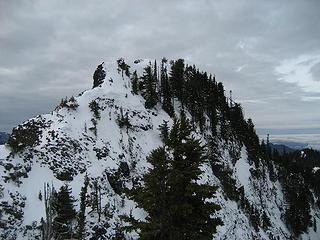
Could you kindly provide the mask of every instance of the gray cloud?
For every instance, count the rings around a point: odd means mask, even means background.
[[[114,60],[122,56],[131,60],[137,58],[176,58],[181,57],[209,72],[216,74],[218,80],[223,81],[227,90],[232,89],[235,99],[243,102],[246,116],[253,118],[258,128],[304,128],[319,127],[320,118],[318,93],[309,91],[298,82],[281,80],[276,70],[285,61],[307,55],[320,55],[319,41],[320,37],[319,13],[320,1],[315,0],[301,1],[297,0],[273,1],[234,0],[224,1],[182,1],[178,0],[170,1],[108,1],[102,0],[86,1],[64,0],[50,1],[40,0],[24,1],[20,0],[0,1],[0,130],[8,130],[20,122],[35,115],[50,111],[62,96],[72,95],[91,87],[91,78],[96,65],[104,60]],[[306,74],[311,74],[316,81],[319,77],[319,64],[315,63]]]
[[[311,68],[311,71],[312,75],[314,79],[314,80],[320,82],[320,62],[316,64]]]

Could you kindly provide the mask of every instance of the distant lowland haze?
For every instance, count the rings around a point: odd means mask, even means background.
[[[267,135],[269,134],[270,141],[276,144],[281,144],[286,145],[294,149],[313,148],[314,149],[320,150],[320,128],[293,129],[287,129],[283,128],[285,129],[257,129],[258,134],[261,139],[267,139]]]

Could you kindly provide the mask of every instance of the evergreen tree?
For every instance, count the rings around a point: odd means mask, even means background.
[[[161,74],[160,72],[161,78],[161,92],[163,99],[162,103],[162,107],[169,115],[169,116],[173,117],[174,113],[174,111],[172,103],[172,93],[168,78],[167,69],[164,65],[166,63],[166,59],[163,59],[161,65]]]
[[[217,118],[217,100],[216,87],[214,77],[213,80],[211,74],[208,81],[208,92],[206,101],[207,109],[207,114],[209,118],[211,131],[213,135],[216,135]]]
[[[132,224],[130,229],[140,229],[140,239],[160,240],[165,239],[171,240],[178,239],[212,239],[212,235],[216,230],[217,225],[221,224],[220,219],[210,217],[213,213],[219,209],[219,206],[206,200],[213,197],[217,187],[196,183],[202,173],[200,166],[205,160],[203,154],[203,148],[198,140],[192,136],[193,128],[183,112],[180,120],[175,120],[164,147],[161,147],[153,151],[147,160],[152,166],[150,170],[143,178],[144,185],[135,188],[129,191],[130,197],[137,202],[138,206],[144,209],[149,214],[145,221],[139,221],[130,216],[125,219]]]
[[[157,98],[156,87],[156,83],[157,79],[155,78],[154,73],[152,70],[152,68],[151,64],[144,69],[144,73],[143,77],[145,89],[144,94],[143,94],[146,101],[145,103],[145,107],[149,109],[153,107],[157,104],[158,99]]]
[[[217,225],[221,224],[220,219],[211,218],[211,214],[221,208],[213,203],[206,202],[206,199],[211,198],[216,191],[216,187],[205,185],[200,185],[195,182],[199,179],[202,172],[199,167],[205,161],[203,153],[203,148],[199,140],[195,139],[192,135],[193,130],[189,121],[182,111],[181,120],[176,120],[169,135],[168,147],[172,149],[173,158],[171,163],[172,167],[168,179],[168,184],[170,187],[168,212],[169,210],[171,218],[170,239],[212,239],[212,234],[215,233]]]
[[[178,59],[178,60],[173,62],[172,65],[170,75],[170,79],[171,85],[173,88],[173,92],[175,96],[183,102],[184,102],[183,92],[184,84],[184,60],[182,59]]]
[[[311,224],[310,205],[310,201],[311,195],[310,191],[303,180],[303,177],[297,172],[293,174],[290,170],[286,172],[285,177],[286,179],[283,185],[286,199],[287,203],[285,211],[285,220],[290,230],[297,236],[301,234],[306,231]]]
[[[158,73],[157,61],[155,59],[153,69],[153,78],[155,82],[155,91],[158,95],[159,89],[159,83],[158,78],[159,80]],[[157,96],[157,99],[159,99],[159,96]]]
[[[247,148],[248,153],[248,157],[252,159],[257,159],[257,157],[260,153],[260,144],[258,135],[256,133],[255,127],[253,123],[252,119],[249,118],[245,123],[244,126],[245,132],[243,135],[242,141],[244,142]]]
[[[217,86],[217,90],[219,105],[222,106],[226,103],[226,98],[224,94],[225,91],[224,88],[223,84],[220,81]]]
[[[267,140],[266,144],[267,158],[269,160],[271,158],[272,152],[271,146],[269,138],[269,134],[267,134]]]
[[[138,72],[134,71],[131,77],[132,89],[133,94],[137,95],[138,93],[139,88],[138,87],[138,78],[137,73]]]
[[[93,83],[93,88],[100,86],[104,81],[106,75],[105,71],[103,67],[104,62],[99,65],[98,66],[94,73],[93,78],[94,82]]]
[[[101,220],[102,209],[101,200],[101,189],[99,184],[97,180],[96,179],[93,183],[92,203],[92,209],[96,211],[98,215],[98,222],[102,221]]]
[[[84,185],[81,189],[80,196],[80,211],[78,215],[78,237],[80,240],[84,239],[85,223],[85,219],[86,201],[86,197],[89,181],[88,177],[86,174],[84,181]]]
[[[164,147],[160,147],[151,152],[147,159],[147,160],[153,167],[143,178],[144,186],[135,187],[133,190],[129,191],[129,195],[135,200],[139,207],[143,208],[148,214],[146,221],[138,221],[133,218],[134,217],[124,218],[131,223],[133,229],[140,229],[140,240],[151,240],[155,239],[160,240],[165,240],[170,239],[168,234],[170,226],[168,220],[169,218],[167,210],[167,196],[168,188],[167,184],[169,168],[168,163],[169,165],[168,157]]]
[[[76,217],[76,213],[74,209],[74,204],[75,200],[74,199],[71,195],[71,190],[68,185],[63,185],[60,189],[56,196],[55,201],[54,207],[56,214],[55,218],[53,220],[53,224],[54,234],[56,239],[63,239],[70,238],[74,233],[73,234],[72,222]]]
[[[168,139],[169,133],[168,121],[165,121],[164,119],[163,124],[159,125],[160,136],[162,141],[164,142],[162,143],[166,143]]]

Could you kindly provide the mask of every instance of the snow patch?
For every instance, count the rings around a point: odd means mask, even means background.
[[[249,189],[249,185],[250,169],[251,167],[247,160],[247,153],[245,147],[243,146],[241,150],[241,158],[236,162],[235,166],[236,174],[242,186],[244,186],[244,189],[247,191]]]

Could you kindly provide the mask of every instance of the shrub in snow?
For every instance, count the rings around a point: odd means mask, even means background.
[[[29,146],[29,147],[33,146],[39,142],[39,139],[42,133],[42,128],[46,127],[46,123],[40,119],[34,119],[29,121],[22,125],[20,125],[12,130],[12,133],[7,143],[11,148],[14,154],[15,153],[16,153],[23,150],[24,149]]]

